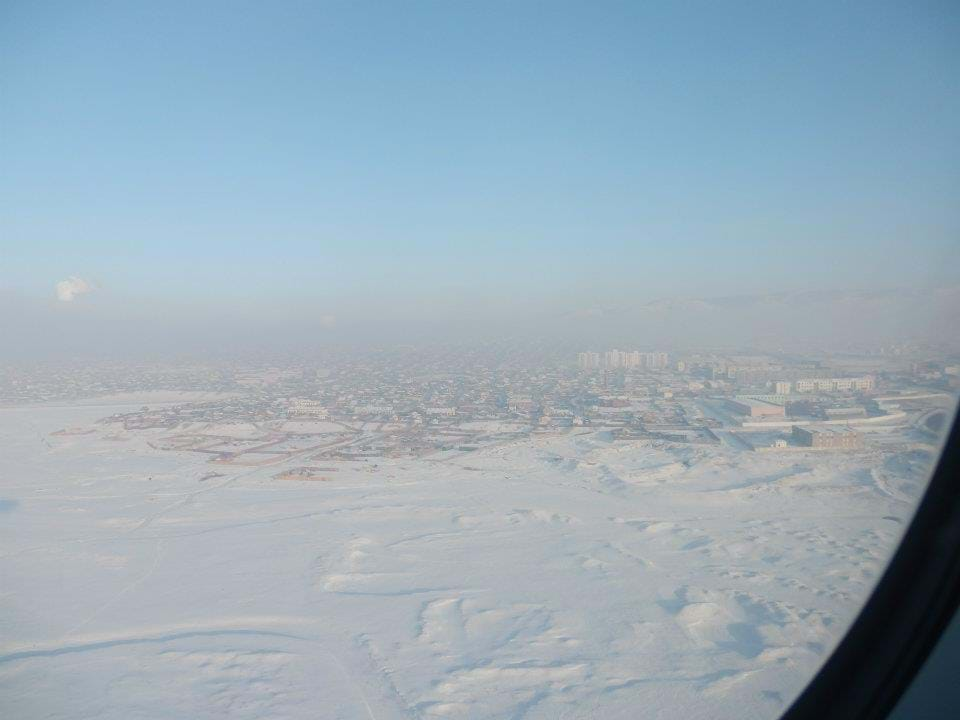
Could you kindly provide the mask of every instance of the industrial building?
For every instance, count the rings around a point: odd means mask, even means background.
[[[837,407],[827,408],[823,411],[828,419],[840,419],[863,418],[867,416],[866,408],[862,406],[852,406],[850,407]]]
[[[737,414],[747,417],[785,417],[785,410],[784,405],[758,399],[750,398],[730,398],[724,401],[728,408]]]

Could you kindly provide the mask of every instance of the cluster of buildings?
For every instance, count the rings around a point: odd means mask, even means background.
[[[580,352],[577,357],[578,368],[585,370],[600,369],[632,368],[655,369],[664,369],[668,367],[670,357],[664,352],[622,351],[613,349],[602,353],[590,351]]]
[[[217,396],[206,402],[174,405],[161,404],[109,418],[130,430],[191,428],[247,424],[258,429],[257,437],[232,438],[215,434],[179,439],[170,448],[211,453],[220,461],[269,463],[302,454],[307,468],[326,466],[327,461],[392,457],[420,457],[449,450],[466,451],[529,434],[601,429],[613,437],[684,443],[723,443],[738,449],[814,448],[855,449],[864,441],[852,428],[893,422],[897,415],[915,419],[928,411],[938,390],[947,395],[960,377],[960,356],[924,354],[868,357],[845,355],[738,354],[704,351],[671,356],[664,352],[628,351],[580,352],[573,367],[571,347],[549,355],[537,348],[406,348],[348,353],[298,362],[250,364],[85,369],[72,376],[71,392],[80,396],[119,390],[190,388]],[[19,371],[0,374],[0,388],[11,397],[45,399],[67,369],[56,368],[44,373]],[[749,439],[730,441],[734,432]]]

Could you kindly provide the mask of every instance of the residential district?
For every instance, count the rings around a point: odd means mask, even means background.
[[[112,413],[100,422],[127,431],[162,430],[152,442],[157,449],[206,454],[214,465],[285,465],[278,477],[289,479],[327,479],[341,460],[375,463],[378,458],[424,457],[438,459],[537,434],[572,432],[579,428],[604,431],[610,441],[646,439],[668,443],[722,445],[750,452],[855,451],[872,437],[882,441],[892,433],[928,442],[940,436],[948,423],[960,381],[960,358],[928,347],[895,346],[855,354],[695,352],[677,353],[654,349],[506,352],[496,349],[445,348],[342,352],[296,362],[52,366],[6,369],[0,381],[0,404],[46,403],[154,390],[158,401]],[[163,393],[177,390],[184,401]]]

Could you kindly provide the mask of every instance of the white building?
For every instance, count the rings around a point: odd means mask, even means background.
[[[328,415],[327,409],[318,400],[302,399],[293,399],[289,401],[288,410],[288,416],[308,417],[321,420],[327,419]]]
[[[354,406],[353,412],[358,415],[392,415],[394,411],[393,405],[381,405],[369,404],[367,405],[362,405]]]
[[[871,375],[855,378],[817,378],[796,380],[795,389],[797,393],[818,392],[840,392],[863,391],[872,391],[875,387],[875,380]]]
[[[431,407],[425,409],[426,415],[439,416],[456,416],[456,407]]]

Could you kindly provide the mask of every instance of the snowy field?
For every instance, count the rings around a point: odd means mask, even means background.
[[[0,716],[8,718],[329,718],[387,720],[403,718],[683,718],[776,718],[824,660],[872,586],[909,518],[933,457],[931,448],[887,438],[866,451],[766,453],[643,441],[615,443],[591,430],[512,440],[475,452],[427,459],[344,463],[330,482],[275,481],[278,468],[216,467],[200,454],[153,449],[163,431],[120,432],[95,420],[129,408],[104,406],[0,409]],[[64,428],[94,428],[93,434],[50,435]]]

